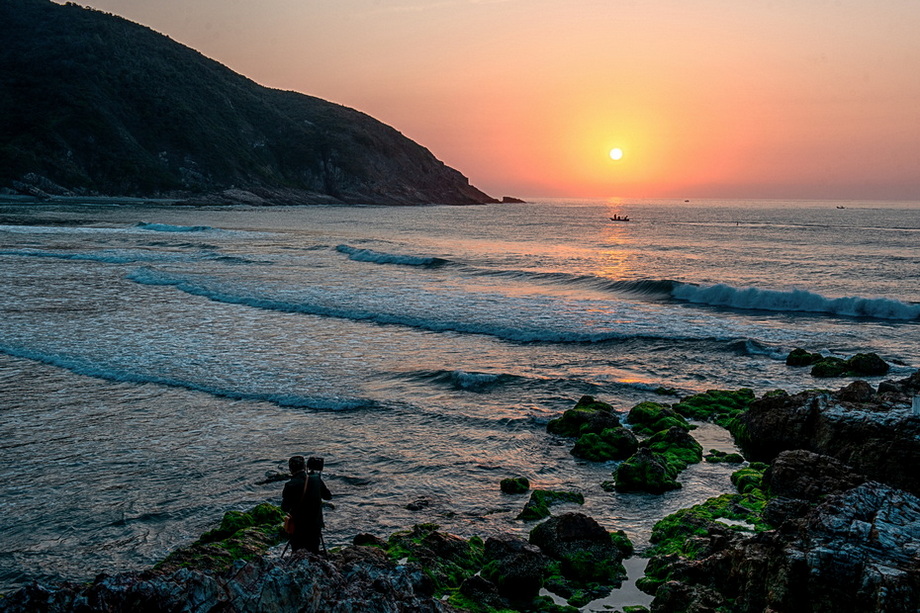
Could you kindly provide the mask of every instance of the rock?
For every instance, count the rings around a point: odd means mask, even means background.
[[[638,435],[647,436],[674,426],[689,430],[690,426],[685,419],[670,408],[659,403],[651,402],[642,402],[632,408],[629,412],[627,420],[633,427],[633,431]]]
[[[625,459],[634,454],[638,447],[638,441],[633,433],[625,427],[620,426],[616,428],[609,428],[604,430],[599,434],[592,432],[585,433],[579,438],[571,452],[574,456],[591,461],[600,462]]]
[[[411,502],[406,505],[405,509],[412,511],[418,511],[423,510],[427,508],[431,505],[431,499],[423,497]]]
[[[550,516],[549,506],[559,503],[565,503],[584,504],[584,497],[581,493],[573,492],[566,492],[546,490],[534,490],[531,494],[530,498],[517,518],[526,521],[533,521]]]
[[[672,405],[672,409],[685,418],[703,421],[712,421],[723,426],[740,413],[746,410],[755,399],[754,391],[745,388],[736,391],[718,390],[710,390],[702,394],[698,394],[682,399],[679,403]]]
[[[503,196],[500,201],[502,204],[515,203],[525,203],[527,202],[521,199],[509,196]]]
[[[920,472],[903,468],[920,465],[920,419],[911,414],[908,396],[892,391],[876,394],[863,403],[852,399],[869,395],[862,385],[848,387],[836,394],[814,390],[792,395],[768,395],[753,403],[749,410],[739,416],[731,429],[743,454],[750,460],[770,462],[783,451],[801,449],[833,457],[869,478],[920,494]],[[920,382],[916,374],[890,387],[910,391],[914,382]]]
[[[789,366],[800,367],[811,366],[819,362],[824,358],[820,353],[811,353],[801,348],[796,348],[788,354],[785,363]]]
[[[488,538],[485,543],[485,558],[487,562],[482,571],[482,576],[496,585],[499,594],[513,606],[529,604],[536,598],[543,584],[543,578],[548,560],[539,548],[522,539],[508,535]]]
[[[606,429],[620,427],[619,418],[614,414],[612,405],[596,400],[591,396],[583,396],[578,402],[573,409],[567,410],[561,417],[551,420],[547,425],[547,432],[567,437],[576,437],[589,432],[600,433]]]
[[[530,484],[528,479],[524,477],[510,477],[510,478],[501,479],[500,486],[501,491],[506,494],[519,494],[527,492],[530,488]]]
[[[642,443],[643,446],[647,447],[654,453],[658,454],[676,474],[685,469],[688,465],[702,461],[702,447],[684,428],[677,426],[673,426],[666,430],[658,432]]]
[[[849,369],[846,361],[840,358],[832,357],[824,357],[812,367],[811,374],[813,377],[824,378],[841,377],[845,375]]]
[[[390,555],[399,558],[405,557],[411,562],[418,564],[434,583],[434,588],[437,593],[458,588],[466,578],[479,570],[483,563],[483,542],[476,536],[468,541],[458,536],[437,531],[439,526],[432,524],[418,524],[408,531],[398,532],[391,535],[388,541]]]
[[[743,456],[737,453],[729,453],[714,449],[710,449],[708,453],[704,457],[704,461],[712,463],[728,463],[739,464],[745,461]]]
[[[774,611],[862,613],[869,611],[884,611],[888,613],[915,613],[920,607],[920,498],[876,482],[868,482],[844,492],[830,496],[820,503],[800,505],[803,515],[785,522],[785,529],[762,532],[750,537],[739,534],[716,535],[697,559],[675,556],[655,558],[648,564],[658,576],[666,579],[657,589],[651,610],[663,613],[694,610],[729,610],[739,613]]]
[[[853,356],[847,360],[847,364],[848,370],[851,376],[881,376],[887,374],[890,368],[888,364],[875,353],[868,353],[864,354],[860,353]]]
[[[645,492],[657,494],[680,488],[681,484],[676,481],[676,474],[661,457],[646,447],[640,447],[636,453],[620,465],[615,472],[615,489],[620,492]]]
[[[771,495],[816,502],[829,494],[844,492],[865,482],[865,478],[857,474],[848,466],[830,456],[821,455],[804,450],[783,451],[764,474],[763,480]]]
[[[870,384],[862,380],[857,380],[837,392],[836,397],[841,401],[857,403],[863,403],[871,401],[876,392]]]
[[[237,560],[249,560],[265,554],[269,548],[281,542],[283,537],[282,526],[285,514],[275,505],[263,503],[245,512],[233,510],[225,513],[219,527],[205,533],[194,543],[174,551],[156,565],[156,570],[168,572],[183,568],[189,568],[197,570],[219,571],[228,570]]]
[[[34,584],[4,596],[0,609],[8,613],[33,613],[37,611],[230,611],[237,613],[260,613],[268,610],[277,613],[388,613],[393,611],[442,612],[453,610],[415,588],[423,582],[420,570],[407,566],[398,566],[381,551],[366,547],[348,547],[326,559],[310,554],[281,558],[260,557],[221,572],[209,572],[184,568],[168,572],[123,573],[111,576],[101,575],[90,584],[67,584],[49,590]]]
[[[569,582],[569,588],[574,590],[583,589],[590,583],[599,583],[607,587],[606,591],[620,584],[625,576],[625,570],[622,566],[622,559],[628,554],[621,550],[623,539],[619,537],[613,537],[592,518],[580,513],[567,513],[549,519],[533,529],[530,534],[530,542],[538,547],[547,555],[561,562],[560,568],[563,577]]]
[[[360,533],[353,538],[352,543],[355,546],[365,546],[386,549],[388,545],[386,540],[368,533]]]

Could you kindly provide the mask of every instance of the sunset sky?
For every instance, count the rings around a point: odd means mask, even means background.
[[[117,14],[160,31],[264,85],[313,95],[364,111],[416,140],[491,195],[601,197],[754,197],[920,199],[920,3],[916,0],[695,0],[219,0],[83,0],[78,3]],[[615,162],[608,153],[619,147],[624,156]]]

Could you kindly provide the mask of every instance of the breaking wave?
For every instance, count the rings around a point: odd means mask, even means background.
[[[161,223],[154,223],[140,222],[135,227],[144,230],[159,232],[191,233],[194,232],[204,232],[213,231],[214,228],[207,226],[179,226]]]
[[[406,301],[404,293],[381,287],[360,289],[313,286],[294,289],[239,285],[235,282],[204,276],[182,276],[142,267],[130,273],[126,278],[139,284],[172,286],[188,294],[207,298],[214,301],[268,310],[404,326],[438,332],[452,332],[487,335],[514,342],[579,343],[618,341],[639,338],[649,339],[730,341],[740,338],[756,338],[761,334],[769,334],[771,343],[791,340],[785,332],[699,314],[688,317],[685,310],[628,301],[562,299],[546,296],[510,296],[494,293],[438,292],[420,291],[413,293],[413,301]]]
[[[920,305],[906,303],[888,298],[868,298],[856,297],[828,298],[819,294],[803,290],[780,291],[759,289],[754,287],[738,288],[723,284],[708,286],[699,286],[688,284],[678,284],[671,292],[672,297],[677,300],[697,304],[743,310],[807,313],[812,313],[851,317],[906,321],[920,319]]]
[[[409,266],[432,267],[442,266],[449,263],[448,260],[436,257],[395,254],[354,247],[342,244],[335,247],[338,252],[348,255],[349,259],[356,261],[376,263],[379,264],[392,264]]]

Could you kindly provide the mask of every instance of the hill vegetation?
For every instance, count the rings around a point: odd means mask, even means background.
[[[61,6],[46,0],[4,0],[0,5],[0,160],[0,186],[7,193],[124,196],[190,199],[194,202],[306,203],[467,204],[493,201],[458,172],[437,160],[428,150],[366,114],[310,96],[266,88],[155,31],[116,16],[69,3]]]

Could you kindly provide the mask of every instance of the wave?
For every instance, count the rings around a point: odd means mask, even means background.
[[[759,289],[754,287],[738,288],[724,284],[708,286],[700,286],[689,284],[677,284],[670,294],[676,300],[697,304],[743,310],[807,313],[812,313],[851,317],[889,320],[908,321],[920,319],[920,304],[910,304],[891,299],[854,297],[828,298],[819,294],[803,290],[780,291]]]
[[[300,408],[321,411],[340,411],[371,410],[385,408],[380,402],[362,398],[345,398],[262,392],[227,389],[196,382],[124,370],[94,363],[78,358],[44,353],[28,349],[0,345],[0,352],[10,356],[32,360],[67,370],[76,374],[110,381],[140,384],[152,384],[185,389],[209,394],[214,396],[236,400],[269,402],[285,408]]]
[[[522,377],[508,374],[499,374],[476,372],[470,372],[462,370],[434,370],[432,371],[419,371],[400,374],[401,378],[419,381],[426,381],[449,387],[456,390],[484,393],[504,384],[522,380]]]
[[[429,256],[416,256],[381,252],[368,249],[362,249],[343,244],[336,246],[336,251],[348,255],[350,260],[383,264],[393,264],[411,266],[427,267],[429,268],[442,266],[448,264],[449,260],[441,258]]]
[[[12,256],[55,259],[75,261],[88,261],[112,264],[126,264],[146,262],[156,263],[204,261],[214,261],[233,265],[250,264],[271,265],[275,262],[253,260],[238,256],[226,255],[214,252],[193,253],[159,252],[144,250],[106,250],[95,252],[76,253],[47,251],[32,249],[19,249],[17,250],[0,250],[0,256]]]
[[[504,278],[516,280],[534,281],[556,285],[575,286],[614,293],[620,295],[631,295],[648,299],[665,299],[670,297],[673,290],[679,283],[675,281],[664,279],[659,280],[651,279],[617,280],[591,275],[582,275],[560,272],[540,272],[517,270],[494,270],[466,267],[472,275]]]
[[[198,232],[204,232],[213,231],[214,228],[207,226],[179,226],[161,223],[157,223],[139,222],[135,227],[139,229],[157,232],[189,233]]]
[[[645,339],[730,341],[740,338],[757,338],[759,334],[768,334],[771,342],[791,342],[792,333],[699,314],[688,316],[685,310],[661,305],[638,304],[628,301],[562,299],[550,296],[509,296],[497,293],[439,292],[418,290],[407,301],[405,292],[385,287],[342,287],[310,286],[295,289],[240,285],[235,281],[206,276],[182,276],[147,268],[139,268],[126,277],[139,284],[170,286],[189,294],[220,302],[268,310],[338,318],[387,325],[398,325],[437,332],[452,332],[487,335],[514,342],[583,343]]]

